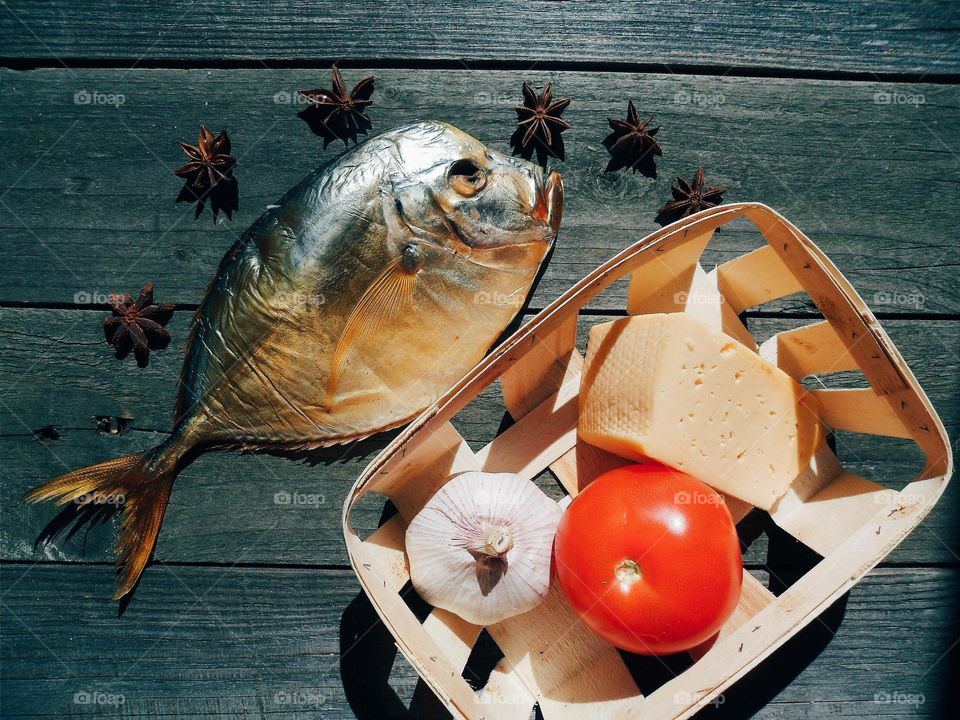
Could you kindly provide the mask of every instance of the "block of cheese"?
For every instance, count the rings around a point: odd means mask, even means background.
[[[787,490],[825,441],[817,400],[787,374],[729,336],[684,313],[639,315],[595,326],[591,329],[580,388],[578,431],[583,440],[628,459],[655,459],[688,473],[723,492],[768,510]]]

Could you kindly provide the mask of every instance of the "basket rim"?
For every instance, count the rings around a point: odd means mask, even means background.
[[[793,231],[825,264],[825,269],[838,284],[838,289],[859,313],[873,336],[886,336],[875,316],[853,287],[820,249],[791,223],[767,205],[757,202],[741,202],[722,205],[702,211],[657,230],[619,252],[562,293],[494,349],[420,414],[371,460],[355,481],[345,500],[341,517],[345,534],[348,530],[349,511],[356,496],[396,453],[400,451],[426,426],[434,422],[441,413],[454,416],[462,407],[449,412],[451,401],[462,395],[538,331],[561,310],[572,304],[582,307],[621,275],[615,273],[623,264],[679,233],[690,235],[721,218],[717,227],[745,214],[749,210],[755,210]],[[953,455],[948,435],[939,416],[895,346],[888,342],[885,348],[890,351],[891,359],[912,391],[919,397],[933,422],[944,451],[942,478],[947,481],[953,472]]]
[[[817,575],[831,584],[812,602],[771,642],[752,656],[730,666],[726,679],[677,716],[688,716],[708,700],[758,664],[777,647],[812,620],[815,613],[844,593],[912,531],[939,499],[953,471],[952,450],[943,423],[904,360],[861,297],[828,257],[803,233],[774,210],[759,202],[742,202],[707,209],[659,229],[628,246],[575,283],[507,338],[421,413],[370,462],[355,481],[345,499],[342,511],[342,529],[351,565],[367,596],[408,660],[415,654],[398,632],[383,604],[391,602],[386,593],[397,594],[373,581],[377,572],[362,566],[362,541],[350,523],[351,509],[385,467],[425,433],[448,421],[525,353],[516,353],[538,333],[541,337],[555,330],[571,311],[577,312],[611,283],[630,272],[645,254],[671,239],[699,236],[739,217],[747,216],[762,233],[761,222],[777,225],[805,248],[861,323],[876,340],[881,352],[902,380],[904,388],[917,397],[930,425],[930,441],[943,452],[934,462],[924,447],[928,465],[911,484],[922,483],[921,501],[915,504],[903,521],[884,532],[884,546],[849,570],[850,557],[837,558]],[[410,660],[418,672],[450,709],[459,708],[437,678],[419,661]],[[850,535],[850,542],[861,536],[864,527]],[[829,557],[821,561],[807,576],[828,562]],[[780,597],[762,611],[779,604]]]

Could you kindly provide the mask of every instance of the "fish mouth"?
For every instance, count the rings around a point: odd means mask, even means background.
[[[554,171],[547,174],[540,174],[535,177],[535,201],[531,213],[532,217],[547,226],[551,232],[547,240],[554,241],[558,233],[563,211],[563,185],[562,178],[559,173]]]

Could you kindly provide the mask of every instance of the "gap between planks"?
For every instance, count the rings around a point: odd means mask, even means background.
[[[240,59],[188,59],[133,57],[56,58],[23,56],[19,57],[0,57],[0,68],[23,72],[39,69],[99,69],[112,70],[149,69],[280,70],[285,69],[328,70],[334,63],[342,69],[452,70],[463,70],[465,65],[463,59],[420,59],[379,57],[375,58],[323,57],[296,59],[272,58]],[[670,74],[682,76],[727,77],[792,80],[822,80],[852,82],[953,85],[960,84],[960,73],[856,71],[754,66],[737,66],[670,62]],[[601,72],[607,74],[664,74],[664,63],[613,61],[554,61],[537,59],[537,69],[547,72]],[[529,61],[470,59],[468,69],[476,71],[528,71],[531,65]]]

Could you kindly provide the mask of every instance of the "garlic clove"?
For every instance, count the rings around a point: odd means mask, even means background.
[[[512,473],[467,472],[452,478],[430,499],[409,525],[406,534],[406,546],[412,583],[423,599],[434,606],[449,610],[477,625],[488,625],[530,610],[542,601],[550,587],[553,538],[562,513],[561,508],[532,482]]]

